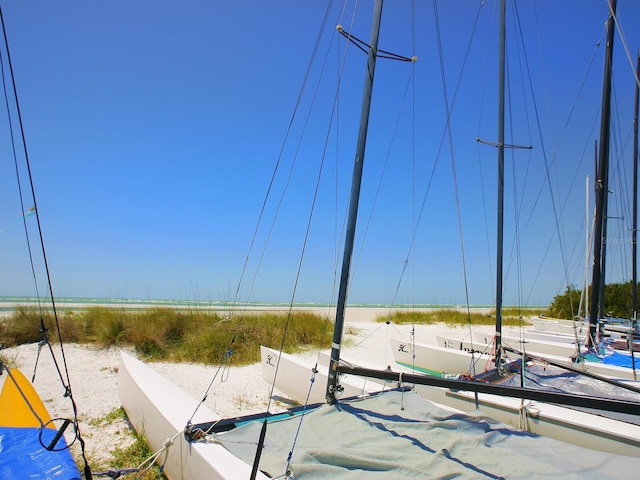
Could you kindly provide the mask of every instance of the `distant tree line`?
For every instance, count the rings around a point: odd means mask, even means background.
[[[632,295],[632,281],[624,283],[614,283],[605,285],[604,294],[604,307],[605,314],[615,317],[624,318],[632,318],[633,314]],[[570,319],[578,313],[578,305],[580,301],[581,291],[574,286],[569,286],[564,293],[555,296],[549,307],[549,314],[557,318],[563,318]],[[589,298],[591,298],[591,287],[589,287]],[[581,316],[586,316],[583,308]]]

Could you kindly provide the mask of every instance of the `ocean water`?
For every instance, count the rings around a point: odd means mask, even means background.
[[[136,309],[164,307],[179,308],[188,308],[221,309],[233,307],[234,303],[230,301],[155,299],[117,298],[55,297],[56,305],[68,310],[80,310],[95,306],[101,306]],[[41,298],[39,302],[37,298],[33,297],[7,296],[0,296],[0,311],[12,311],[18,306],[34,306],[40,304],[46,307],[51,307],[51,297]],[[273,303],[250,302],[234,305],[239,306],[279,308],[289,307],[289,304],[273,302]],[[316,307],[329,306],[320,304],[301,304],[300,306]]]
[[[69,310],[80,310],[95,306],[103,306],[133,309],[138,309],[162,307],[204,309],[247,308],[253,309],[258,308],[287,308],[292,305],[287,302],[243,302],[237,303],[221,300],[194,300],[160,299],[113,298],[63,297],[55,297],[56,306]],[[51,298],[41,298],[39,302],[37,298],[24,296],[0,296],[0,312],[11,312],[18,306],[36,306],[40,304],[44,307],[51,307]],[[446,308],[460,308],[463,306],[453,305],[435,305],[431,304],[417,305],[395,305],[371,303],[354,303],[347,306],[351,308],[402,308],[423,309]],[[294,308],[330,308],[335,305],[327,303],[293,303]],[[477,305],[470,308],[491,308],[487,305]]]

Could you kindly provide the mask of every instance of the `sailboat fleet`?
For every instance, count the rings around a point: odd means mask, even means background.
[[[599,200],[596,206],[594,249],[592,293],[590,309],[590,321],[586,326],[580,321],[540,320],[535,324],[541,331],[516,331],[510,336],[504,334],[501,321],[502,275],[502,218],[498,217],[498,252],[496,322],[495,332],[477,332],[469,338],[438,337],[436,345],[398,339],[391,340],[396,362],[403,367],[436,375],[463,375],[475,378],[487,378],[486,365],[495,361],[493,383],[504,384],[514,375],[518,382],[553,390],[552,378],[568,374],[576,377],[571,387],[580,392],[579,378],[589,378],[582,393],[606,398],[637,398],[640,383],[622,383],[608,380],[637,380],[632,348],[631,353],[629,365],[605,363],[596,358],[585,355],[583,346],[595,347],[598,338],[597,319],[603,317],[602,296],[598,294],[601,283],[601,247],[603,243],[602,226],[606,220],[606,204],[603,193],[607,191],[608,153],[612,52],[614,39],[616,2],[610,2],[611,13],[607,25],[607,49],[605,61],[599,166],[597,184],[603,186],[598,190]],[[631,455],[638,455],[638,417],[634,416],[607,424],[600,412],[590,415],[543,403],[527,404],[510,402],[506,399],[491,395],[480,399],[475,395],[447,392],[444,401],[450,405],[465,410],[477,408],[482,404],[482,410],[506,423],[589,447],[618,453],[622,445],[631,446],[624,451]],[[510,362],[516,366],[511,372],[503,364],[505,350],[511,353]],[[613,444],[606,446],[602,438],[611,439],[610,432],[623,432]],[[535,422],[526,421],[531,405]],[[563,425],[558,431],[549,431],[549,425]],[[503,172],[502,155],[499,151],[499,170]],[[498,211],[503,210],[500,194]],[[611,384],[618,385],[612,390],[608,388]],[[613,351],[610,356],[622,354]],[[528,374],[536,377],[526,380]],[[504,114],[501,104],[500,115]],[[576,416],[584,415],[579,421]]]
[[[395,361],[406,368],[426,372],[432,375],[465,375],[478,378],[483,369],[475,367],[495,361],[495,370],[503,373],[493,380],[504,385],[506,378],[516,372],[522,383],[533,368],[544,369],[534,381],[543,388],[554,388],[545,377],[553,378],[569,370],[577,377],[588,375],[592,381],[584,393],[605,398],[638,397],[640,383],[617,382],[617,390],[609,391],[610,379],[637,381],[633,344],[633,331],[626,330],[629,352],[608,351],[598,341],[605,328],[598,328],[598,318],[605,322],[603,300],[600,293],[603,271],[603,228],[607,217],[605,196],[603,192],[607,192],[612,54],[614,38],[616,2],[610,2],[611,13],[607,25],[607,48],[605,64],[599,158],[597,184],[598,200],[596,204],[592,292],[589,314],[590,321],[585,325],[580,321],[540,320],[534,324],[541,332],[518,332],[505,336],[502,329],[500,308],[501,290],[502,229],[498,218],[498,250],[496,328],[494,333],[475,333],[476,338],[437,338],[438,345],[392,339]],[[502,398],[484,399],[485,409],[492,411],[495,417],[512,424],[517,423],[539,433],[543,431],[542,423],[563,423],[554,414],[548,412],[556,407],[536,403],[535,411],[536,423],[527,423],[524,404],[507,407]],[[593,448],[604,448],[598,437],[612,431],[634,431],[635,442],[620,438],[620,443],[637,445],[638,417],[628,417],[625,425],[614,429],[606,425],[591,438],[581,432],[573,441]],[[449,394],[451,404],[460,408],[465,401],[467,409],[477,407],[480,401],[477,397]],[[502,363],[505,350],[512,352],[511,360],[518,366],[509,375]],[[595,426],[603,417],[599,414],[583,419],[584,425]],[[567,430],[573,422],[572,411],[561,410],[560,416],[565,419]],[[557,438],[567,438],[567,432],[556,432]],[[529,365],[529,360],[536,360],[536,367]],[[637,446],[629,451],[637,455]],[[590,347],[591,353],[585,352],[585,347]],[[618,452],[618,448],[614,446],[611,451]],[[499,202],[499,211],[503,208]]]
[[[196,443],[203,437],[206,444],[222,445],[232,458],[252,466],[250,477],[305,478],[405,478],[452,476],[463,478],[491,477],[512,478],[536,477],[593,478],[609,474],[615,464],[615,477],[631,474],[640,463],[640,425],[618,417],[601,417],[594,409],[609,410],[621,416],[637,417],[639,388],[632,387],[629,397],[604,398],[587,394],[567,394],[548,388],[532,389],[497,382],[486,375],[469,380],[454,376],[416,374],[414,370],[455,369],[448,353],[461,356],[461,370],[468,372],[469,357],[484,355],[477,349],[453,348],[447,339],[434,357],[446,362],[441,368],[429,358],[422,358],[416,343],[392,342],[393,350],[407,358],[396,357],[396,362],[406,368],[376,369],[358,362],[346,362],[341,353],[349,281],[367,136],[367,129],[376,64],[383,2],[379,0],[375,2],[371,39],[366,49],[368,55],[360,127],[356,149],[331,352],[308,364],[297,358],[266,347],[262,348],[263,376],[276,388],[302,404],[300,408],[280,414],[269,414],[248,419],[216,420],[186,427],[185,437]],[[503,193],[499,191],[496,331],[491,339],[490,360],[495,363],[495,377],[509,376],[509,368],[529,369],[530,357],[523,353],[518,362],[509,362],[510,338],[501,334],[502,269],[502,211]],[[506,2],[501,1],[501,74],[503,85],[499,109],[498,168],[501,182],[504,175],[504,30]],[[149,391],[140,391],[131,398],[123,392],[123,404],[128,411],[138,411],[132,417],[137,428],[145,429],[144,410],[137,407],[138,398],[154,397]],[[132,377],[124,385],[138,385],[128,365],[132,361],[123,357],[123,375]],[[517,427],[507,427],[512,421],[500,412],[514,412],[522,420]],[[477,407],[505,423],[495,423],[474,413]],[[534,423],[545,436],[522,433]],[[182,457],[171,462],[178,467],[189,462],[182,448]],[[227,477],[213,467],[208,476]],[[584,447],[595,448],[585,455]]]
[[[505,46],[506,0],[500,1],[500,90],[498,112],[498,212],[495,331],[472,339],[438,338],[439,345],[392,338],[395,365],[380,367],[346,359],[343,354],[345,321],[368,132],[383,13],[383,0],[374,0],[370,42],[358,42],[367,55],[365,81],[352,178],[331,349],[310,363],[266,346],[262,348],[263,376],[277,389],[300,403],[299,408],[232,419],[221,419],[137,359],[122,352],[119,373],[119,396],[133,427],[144,433],[162,462],[164,473],[171,479],[364,478],[629,478],[640,468],[640,390],[633,370],[586,361],[572,338],[531,333],[527,337],[506,335],[502,325],[503,230],[505,122]],[[586,342],[596,339],[601,260],[594,259],[593,294]],[[543,378],[564,375],[585,374],[584,391],[561,392]],[[601,141],[600,179],[606,191],[606,141]],[[608,0],[612,14],[607,28],[612,36],[616,1]],[[592,389],[594,382],[604,382],[608,393],[599,395]],[[601,230],[605,216],[600,198],[596,212]],[[537,374],[538,389],[522,383]],[[494,364],[491,369],[473,370],[478,362]]]

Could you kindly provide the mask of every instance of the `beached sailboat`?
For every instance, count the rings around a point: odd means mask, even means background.
[[[478,399],[473,393],[452,389],[415,385],[415,389],[419,394],[442,408],[458,413],[478,411],[477,413],[510,426],[540,435],[600,451],[632,456],[640,456],[640,426],[628,421],[630,416],[611,418],[595,413],[535,402],[524,404],[518,399],[494,394],[481,394]],[[262,347],[262,359],[263,379],[269,383],[275,382],[277,390],[300,403],[320,401],[322,386],[328,375],[329,355],[324,352],[320,352],[318,365],[306,363],[299,358]],[[392,389],[399,384],[370,380],[365,383],[360,378],[348,375],[340,381],[344,389],[344,396],[369,395],[375,390]],[[368,364],[360,359],[342,358],[343,363],[361,368],[376,369],[376,364]],[[555,383],[561,386],[573,379],[556,371]],[[574,386],[575,391],[589,392],[591,380]],[[280,368],[287,374],[276,376],[274,360],[279,354],[281,363]],[[495,382],[501,377],[488,374],[477,378],[482,381]],[[619,396],[633,399],[633,395],[610,387]],[[314,371],[314,383],[309,387],[309,371]],[[411,373],[411,369],[395,368],[396,372]],[[529,385],[535,385],[533,380]]]
[[[160,452],[159,461],[165,474],[170,480],[181,479],[249,478],[251,467],[231,454],[221,444],[202,442],[192,442],[184,436],[186,423],[190,417],[195,422],[215,422],[221,419],[205,406],[200,406],[198,401],[167,380],[153,369],[127,353],[122,352],[118,378],[118,395],[130,421],[137,431],[144,432],[150,447],[156,452]],[[258,474],[255,478],[266,479],[266,475]]]

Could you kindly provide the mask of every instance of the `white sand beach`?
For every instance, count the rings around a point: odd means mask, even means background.
[[[106,350],[88,346],[71,344],[63,346],[74,398],[77,406],[81,432],[92,461],[108,467],[111,450],[117,445],[123,445],[132,438],[127,434],[128,427],[125,421],[99,421],[121,406],[117,393],[117,376],[119,365],[119,349]],[[231,356],[231,366],[216,374],[218,367],[198,364],[155,362],[153,368],[197,399],[203,398],[210,383],[215,378],[205,403],[223,418],[266,411],[271,387],[262,378],[261,364],[234,367]],[[383,367],[393,362],[389,339],[395,337],[409,340],[413,326],[378,323],[375,319],[388,313],[387,309],[369,308],[355,308],[347,310],[345,338],[343,353],[346,358],[365,360]],[[29,379],[38,360],[34,385],[53,417],[73,418],[69,399],[65,397],[62,385],[48,351],[42,350],[38,358],[38,344],[31,344],[3,350],[4,357],[19,367]],[[453,328],[440,324],[431,326],[420,325],[415,327],[416,338],[422,342],[435,343],[435,335],[453,335],[466,338],[470,333],[468,328]],[[62,370],[62,359],[59,345],[53,345],[56,356]],[[272,412],[284,407],[282,402],[272,404]],[[314,357],[319,352],[307,352],[299,355]],[[321,309],[320,313],[327,313],[326,309]],[[283,396],[277,390],[274,395]]]

